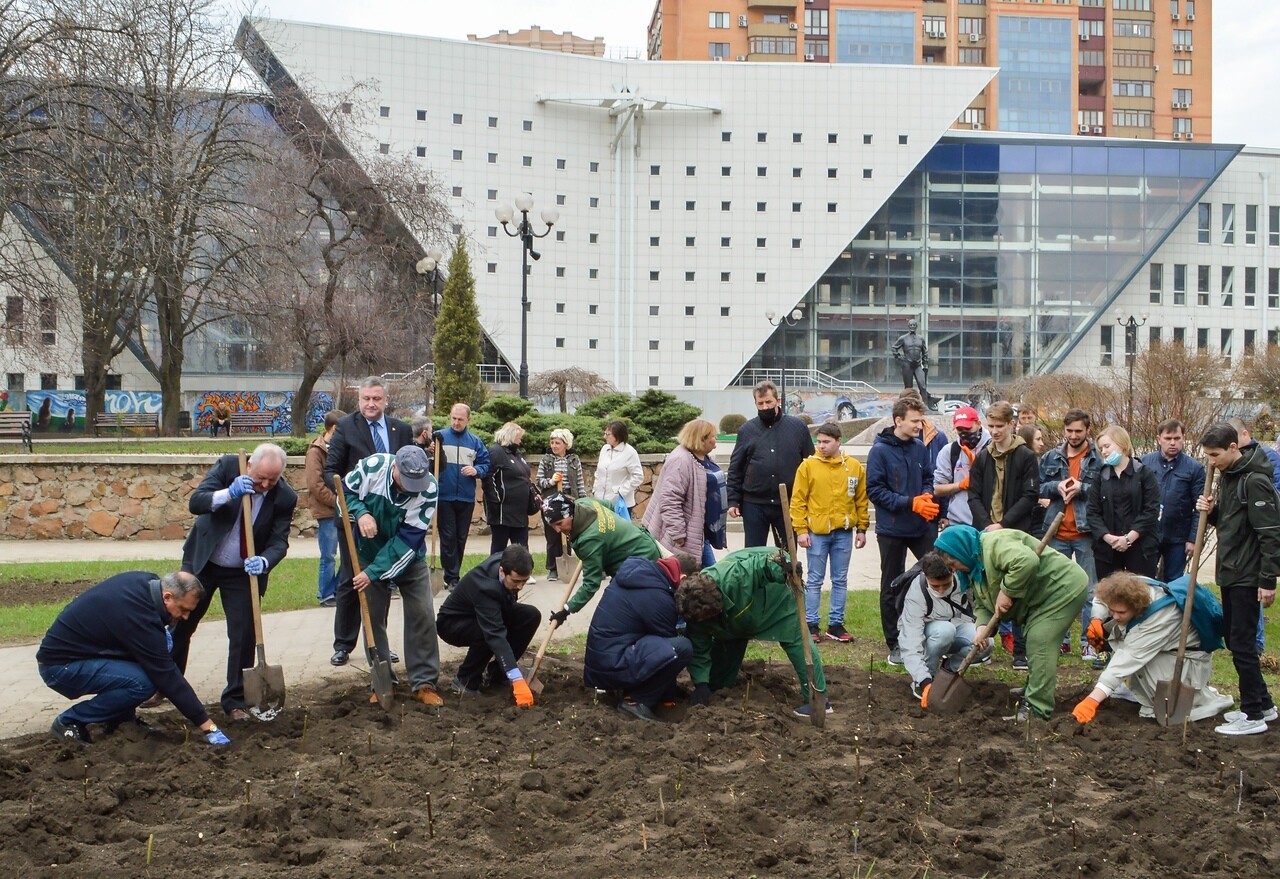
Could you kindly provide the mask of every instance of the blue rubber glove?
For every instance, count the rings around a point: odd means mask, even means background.
[[[206,739],[209,744],[216,747],[221,746],[226,746],[231,744],[231,740],[218,728],[206,734]]]
[[[245,475],[240,475],[234,480],[228,488],[229,496],[231,500],[237,500],[245,495],[251,495],[255,493],[254,484],[252,477]]]
[[[523,680],[523,675],[520,669],[517,667],[506,672],[506,676],[509,681],[513,683],[518,680]]]
[[[246,573],[250,575],[257,576],[262,574],[268,569],[268,562],[264,557],[255,555],[244,560],[243,566]]]

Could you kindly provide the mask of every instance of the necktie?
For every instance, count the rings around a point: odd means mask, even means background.
[[[249,557],[247,536],[244,525],[244,519],[243,514],[237,518],[236,527],[239,533],[240,555],[241,559],[246,559]]]
[[[381,424],[374,422],[370,422],[370,428],[374,443],[375,451],[379,453],[384,453],[388,450],[382,437]]]

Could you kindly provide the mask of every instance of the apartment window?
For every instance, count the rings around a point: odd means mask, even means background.
[[[652,387],[657,387],[659,384],[659,376],[649,376],[649,385]]]
[[[1153,82],[1144,80],[1113,80],[1113,95],[1125,97],[1151,97],[1153,92]]]
[[[527,132],[533,130],[533,124],[532,120],[522,120],[522,126],[523,130]]]
[[[1268,279],[1267,300],[1269,309],[1275,309],[1280,308],[1280,268],[1268,268]]]
[[[748,51],[752,54],[787,55],[793,57],[796,53],[796,37],[763,36],[749,37]]]
[[[557,266],[555,270],[555,276],[558,278],[562,278],[566,277],[566,268],[562,266]]]
[[[1192,59],[1186,58],[1174,59],[1172,72],[1176,75],[1192,75],[1193,71],[1193,64]]]
[[[453,197],[461,197],[463,188],[460,186],[453,186],[451,190]]]
[[[1233,330],[1228,328],[1222,328],[1220,331],[1220,353],[1225,363],[1230,360],[1233,353]]]
[[[495,116],[489,116],[487,122],[488,120],[488,127],[497,129],[498,125],[498,118]]]
[[[348,102],[343,102],[341,105],[341,112],[346,115],[350,115],[353,111],[353,107],[352,103]]]
[[[11,391],[20,391],[25,389],[25,373],[7,373],[6,377],[7,389]]]
[[[660,200],[654,199],[650,201],[650,210],[655,211],[660,210]]]
[[[986,118],[985,108],[975,108],[971,107],[965,109],[961,117],[962,124],[979,129],[985,127]]]
[[[757,143],[767,143],[767,132],[757,132]]]
[[[1153,64],[1151,52],[1126,50],[1114,50],[1113,55],[1113,67],[1128,67],[1151,68]]]
[[[721,166],[721,173],[722,177],[727,177],[731,176],[731,166]]]
[[[985,19],[981,18],[963,17],[959,17],[958,22],[959,32],[963,35],[975,34],[981,36],[985,34]],[[945,18],[940,18],[942,35],[945,36]]]
[[[767,238],[763,237],[756,237],[756,248],[765,248],[767,245]]]
[[[873,135],[869,133],[863,135],[863,145],[871,145],[873,141]]]
[[[1186,305],[1187,278],[1187,266],[1184,264],[1174,264],[1173,281],[1174,305]]]
[[[415,148],[415,153],[417,157],[422,158],[426,156],[426,148],[423,146],[419,146]]]
[[[1208,203],[1199,203],[1197,209],[1197,242],[1201,244],[1210,244],[1211,205]],[[1273,234],[1275,234],[1276,225],[1273,219]]]
[[[696,208],[696,201],[690,200],[685,201],[685,211],[694,211]]]
[[[722,271],[720,274],[720,278],[721,282],[728,283],[731,279],[731,273],[728,271]]]
[[[460,149],[454,149],[452,152],[452,157],[454,161],[461,161],[463,157],[463,151]]]
[[[1235,273],[1233,266],[1223,266],[1221,269],[1221,303],[1222,307],[1227,308],[1233,307]]]
[[[417,121],[426,121],[427,115],[427,110],[423,109],[417,109],[416,112],[416,117]]]
[[[556,170],[566,170],[567,164],[567,160],[563,158],[558,158],[556,161]]]
[[[1148,20],[1122,19],[1113,19],[1113,35],[1117,37],[1125,37],[1150,38],[1152,34],[1152,22]]]
[[[5,315],[6,337],[11,344],[18,345],[23,343],[24,301],[21,297],[9,296],[6,301],[6,311]]]
[[[660,270],[651,270],[649,273],[649,278],[651,282],[655,282],[660,280]]]
[[[731,212],[731,201],[726,200],[721,202],[721,208],[722,212]]]
[[[1105,52],[1102,50],[1082,50],[1078,52],[1078,63],[1082,66],[1104,66],[1105,62]]]
[[[487,155],[487,162],[490,164],[496,164],[498,160],[498,155],[494,152],[489,152]]]
[[[1159,304],[1161,300],[1163,281],[1163,265],[1159,263],[1151,263],[1149,267],[1149,302],[1152,304]]]
[[[960,64],[969,65],[985,65],[985,48],[971,48],[963,47],[959,49],[958,58]]]
[[[802,211],[802,202],[792,202],[792,213],[798,213]]]
[[[598,279],[598,268],[589,268],[588,273],[589,279]]]
[[[710,42],[708,45],[708,55],[710,59],[715,60],[729,57],[730,53],[730,44],[726,42]]]
[[[1244,243],[1247,245],[1257,245],[1258,205],[1246,205],[1245,220],[1245,239]]]
[[[1280,206],[1269,206],[1268,244],[1271,246],[1280,246]]]
[[[389,154],[390,144],[388,143],[379,143],[379,153],[385,155]]]
[[[1244,353],[1247,355],[1253,355],[1255,352],[1257,331],[1253,329],[1244,329]]]
[[[599,167],[599,162],[592,161],[589,165],[589,171],[592,173],[598,173]]]
[[[1244,268],[1244,306],[1248,308],[1256,307],[1257,289],[1257,268],[1252,266]]]
[[[792,238],[792,249],[800,249],[801,245],[802,239],[798,238]]]
[[[722,306],[720,311],[722,317],[730,317],[730,306]]]
[[[792,136],[793,142],[797,144],[802,142],[802,134],[799,132],[794,132]]]
[[[1196,348],[1200,351],[1207,351],[1208,349],[1209,330],[1206,328],[1199,328],[1196,332]]]
[[[838,168],[827,168],[827,175],[828,179],[837,179],[838,175]]]
[[[1184,347],[1186,343],[1186,327],[1173,327],[1173,343]]]
[[[696,176],[696,166],[692,165],[686,167],[686,176],[691,177]]]
[[[766,272],[756,272],[756,280],[758,283],[762,283],[766,281]]]
[[[418,183],[415,187],[416,193],[421,195],[426,193],[427,189],[426,184],[422,183]]]
[[[695,281],[696,275],[694,271],[685,271],[685,282],[691,282]]]
[[[730,28],[730,13],[726,11],[713,11],[709,13],[709,28],[714,29],[726,29]]]
[[[558,314],[564,314],[566,309],[565,303],[560,302],[555,304],[555,312]]]
[[[685,307],[685,316],[695,316],[695,306],[689,305]]]
[[[1150,111],[1129,110],[1112,110],[1112,125],[1119,127],[1132,127],[1151,128],[1153,115]]]
[[[756,212],[765,212],[767,209],[767,202],[762,201],[758,201],[756,204]]]
[[[871,179],[873,175],[873,170],[869,168],[864,168],[862,172],[862,179]]]
[[[598,233],[591,232],[593,233],[589,233],[589,244],[598,244]]]
[[[838,134],[833,132],[834,133],[828,133],[827,138],[828,144],[836,144],[838,140]]]
[[[565,348],[565,337],[555,337],[555,348]]]
[[[1173,31],[1173,44],[1176,51],[1191,51],[1193,47],[1192,32],[1190,29],[1183,29],[1175,28]]]
[[[1149,347],[1159,345],[1162,341],[1162,328],[1158,326],[1148,326],[1148,343]]]
[[[826,206],[828,213],[834,213],[838,212],[838,203],[834,202],[828,202]]]
[[[58,389],[56,373],[41,373],[40,382],[40,389],[52,391]]]
[[[684,350],[689,351],[693,351],[695,346],[694,340],[685,340],[684,345]]]
[[[651,236],[649,240],[649,245],[652,247],[656,247],[660,246],[660,236]]]
[[[1224,203],[1221,207],[1222,241],[1223,245],[1233,245],[1235,236],[1235,208],[1234,204]]]
[[[382,118],[388,118],[390,114],[390,106],[379,106],[379,116]]]
[[[524,155],[526,156],[522,156],[522,167],[532,167],[532,156]]]
[[[727,248],[731,246],[731,238],[728,236],[722,236],[720,240],[720,246],[723,248]]]
[[[589,304],[588,309],[589,315],[598,315],[598,304]]]
[[[486,270],[488,274],[497,274],[497,264],[492,262],[486,264]]]
[[[1113,0],[1113,8],[1118,11],[1151,11],[1151,0]]]
[[[594,197],[589,197],[589,208],[599,208],[599,197]]]
[[[659,350],[659,340],[655,340],[651,339],[648,344],[648,350],[655,351]]]
[[[1106,324],[1101,324],[1099,328],[1100,336],[1099,340],[1101,352],[1101,358],[1100,362],[1102,366],[1111,366],[1113,361],[1113,326]]]
[[[815,10],[805,9],[804,23],[806,36],[820,36],[829,34],[829,11],[825,9],[819,10]]]
[[[757,177],[767,177],[767,166],[757,166]]]
[[[598,345],[598,339],[592,338],[588,340],[588,349],[597,349]]]
[[[558,242],[562,242],[566,240],[566,232],[563,230],[557,230],[555,240]]]
[[[1172,99],[1175,109],[1184,108],[1189,108],[1192,102],[1193,96],[1193,90],[1189,88],[1174,88],[1172,91]]]
[[[459,113],[454,113],[452,117],[453,124],[457,125],[461,125],[463,121],[463,114]]]
[[[732,135],[732,131],[722,131],[721,136],[722,142],[726,143],[731,142]]]
[[[687,236],[685,239],[685,245],[688,247],[695,247],[696,237],[694,236]]]
[[[1078,36],[1084,39],[1096,36],[1100,37],[1104,35],[1105,22],[1101,19],[1089,20],[1082,19],[1078,21]]]
[[[792,174],[793,178],[800,178],[802,175],[802,168],[796,167],[792,169]]]
[[[1211,267],[1206,265],[1199,265],[1197,268],[1197,305],[1204,306],[1209,306],[1209,291]]]

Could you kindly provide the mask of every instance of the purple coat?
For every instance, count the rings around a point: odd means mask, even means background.
[[[698,459],[685,446],[677,446],[666,458],[655,490],[649,501],[642,523],[658,543],[670,551],[690,554],[696,559],[701,559],[705,537],[705,519],[707,480],[706,471]]]

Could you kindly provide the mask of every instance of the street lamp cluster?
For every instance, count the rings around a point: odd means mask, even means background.
[[[533,249],[534,239],[547,237],[560,216],[554,208],[547,208],[541,211],[541,218],[546,227],[542,232],[535,232],[529,218],[529,213],[533,210],[534,200],[530,194],[522,193],[515,199],[515,211],[508,205],[502,205],[495,210],[495,216],[508,236],[521,239],[522,248],[521,297],[521,360],[519,370],[519,394],[522,399],[529,399],[528,387],[529,373],[527,358],[528,324],[528,289],[529,259],[538,260],[542,254]],[[521,215],[517,226],[511,228],[517,211]]]
[[[783,414],[787,413],[786,394],[786,357],[785,342],[786,328],[796,326],[803,318],[803,310],[797,306],[789,312],[780,316],[772,310],[766,312],[766,318],[772,326],[781,328],[779,335],[779,345],[781,365],[781,378],[779,390],[780,402]]]
[[[1114,317],[1117,324],[1125,330],[1125,348],[1128,376],[1128,390],[1127,421],[1126,430],[1132,433],[1133,425],[1134,393],[1134,373],[1137,348],[1137,330],[1148,321],[1148,314],[1144,312],[1138,317],[1131,315],[1122,318],[1121,313],[1115,312]]]
[[[438,286],[441,264],[445,254],[437,247],[432,247],[427,250],[426,255],[415,264],[415,270],[429,285],[432,304],[432,338],[429,357],[434,361],[434,342],[435,320],[439,312],[439,295]],[[423,367],[425,400],[424,401],[424,410],[428,415],[432,413],[434,392],[433,384],[434,362],[430,369]]]

